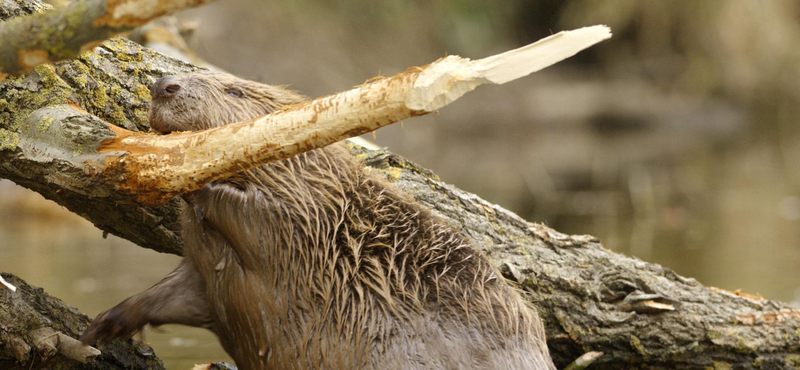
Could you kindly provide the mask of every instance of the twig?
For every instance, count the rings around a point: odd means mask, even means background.
[[[581,370],[585,369],[604,354],[603,352],[587,352],[568,365],[564,370]]]
[[[59,353],[67,357],[83,363],[87,362],[89,357],[100,355],[100,351],[60,332],[58,332],[48,327],[44,327],[30,331],[28,335],[34,346],[43,357],[48,358],[57,353]]]

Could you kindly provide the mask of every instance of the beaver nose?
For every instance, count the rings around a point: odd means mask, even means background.
[[[152,86],[151,91],[151,95],[153,99],[166,98],[173,96],[181,89],[178,79],[172,76],[165,76],[156,81],[156,83]]]

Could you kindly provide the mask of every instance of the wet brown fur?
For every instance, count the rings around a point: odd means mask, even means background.
[[[209,328],[218,335],[222,344],[241,370],[273,369],[552,369],[541,324],[535,312],[507,285],[482,254],[432,214],[353,161],[343,144],[335,144],[214,182],[194,194],[181,216],[186,255],[179,268],[158,284],[99,316],[83,338],[89,342],[130,336],[147,323],[155,325],[172,322]],[[172,97],[160,97],[155,89],[150,125],[161,131],[196,130],[249,119],[304,99],[291,91],[213,72],[197,72],[168,79],[181,88]]]

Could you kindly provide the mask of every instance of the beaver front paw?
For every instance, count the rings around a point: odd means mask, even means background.
[[[111,309],[98,315],[81,337],[80,340],[85,344],[92,344],[97,343],[98,346],[102,346],[117,338],[121,338],[125,340],[129,339],[148,322],[135,302],[125,301]]]

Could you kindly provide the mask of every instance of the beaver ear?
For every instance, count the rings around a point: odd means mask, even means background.
[[[231,96],[236,98],[240,98],[244,96],[244,95],[243,91],[237,88],[231,87],[225,90],[227,94]]]

